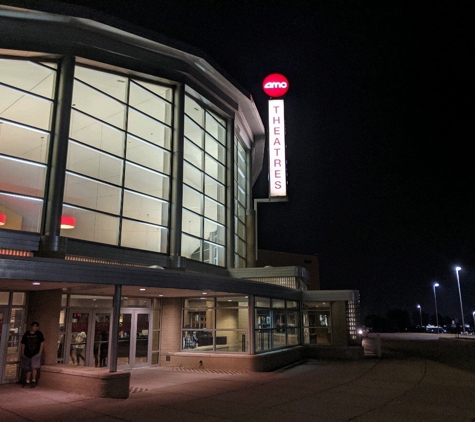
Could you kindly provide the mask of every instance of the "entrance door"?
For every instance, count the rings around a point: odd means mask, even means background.
[[[24,308],[0,308],[0,384],[16,382],[19,378],[19,372],[20,352],[21,348],[20,344],[22,335],[21,331],[24,313]]]
[[[93,329],[94,333],[94,344],[93,348],[94,362],[95,367],[109,367],[109,340],[111,321],[111,312],[93,312],[93,319],[94,325]]]
[[[84,312],[80,310],[72,310],[70,319],[71,323],[70,336],[69,361],[69,365],[84,366],[91,366],[91,359],[88,353],[90,341],[90,312]]]
[[[111,322],[111,310],[100,311],[89,308],[84,308],[80,309],[70,309],[69,335],[69,355],[64,357],[64,361],[69,363],[69,365],[86,366],[105,367],[109,367],[109,338]]]
[[[127,369],[137,367],[150,365],[151,347],[149,340],[151,313],[149,310],[142,310],[122,309],[119,324],[119,333],[118,366],[122,369]]]

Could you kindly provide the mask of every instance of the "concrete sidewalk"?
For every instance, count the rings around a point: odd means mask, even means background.
[[[254,422],[287,421],[310,422],[365,421],[404,422],[421,421],[440,422],[475,421],[475,375],[428,360],[418,359],[367,359],[351,362],[331,362],[312,360],[290,368],[270,373],[216,373],[203,370],[183,370],[167,368],[147,368],[134,370],[131,374],[131,393],[128,399],[97,399],[43,388],[40,383],[36,389],[25,389],[16,384],[0,386],[0,422],[39,421],[89,421],[93,422],[144,421],[176,422],[181,421],[206,422]]]

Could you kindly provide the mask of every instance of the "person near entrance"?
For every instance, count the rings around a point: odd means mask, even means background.
[[[183,344],[183,348],[186,349],[192,349],[196,348],[198,344],[198,340],[196,336],[192,333],[188,331],[185,331],[184,333]]]
[[[37,372],[41,365],[41,355],[43,351],[44,343],[44,337],[41,331],[39,331],[39,323],[35,321],[31,323],[30,328],[23,336],[21,342],[21,366],[22,370],[26,371],[26,382],[22,387],[29,387],[33,388],[36,387],[37,376]]]
[[[77,334],[75,339],[76,361],[76,365],[80,365],[80,362],[81,358],[85,365],[85,358],[83,354],[85,347],[87,334],[83,331]]]

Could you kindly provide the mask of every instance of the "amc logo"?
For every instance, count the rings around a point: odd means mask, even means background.
[[[273,98],[277,98],[282,96],[286,94],[289,88],[289,83],[286,77],[281,74],[275,73],[267,76],[264,80],[262,85],[264,92],[268,95]]]

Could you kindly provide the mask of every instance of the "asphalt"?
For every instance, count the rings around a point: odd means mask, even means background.
[[[124,421],[145,422],[149,421],[170,422],[182,421],[205,422],[274,422],[278,421],[319,422],[356,421],[364,422],[381,421],[388,422],[437,421],[475,421],[475,374],[427,359],[409,357],[382,357],[371,357],[351,362],[310,360],[272,373],[246,373],[175,369],[159,367],[136,369],[131,372],[131,391],[128,400],[95,398],[43,388],[40,383],[35,389],[21,388],[18,384],[0,385],[0,422],[44,421],[69,421],[111,422]]]

